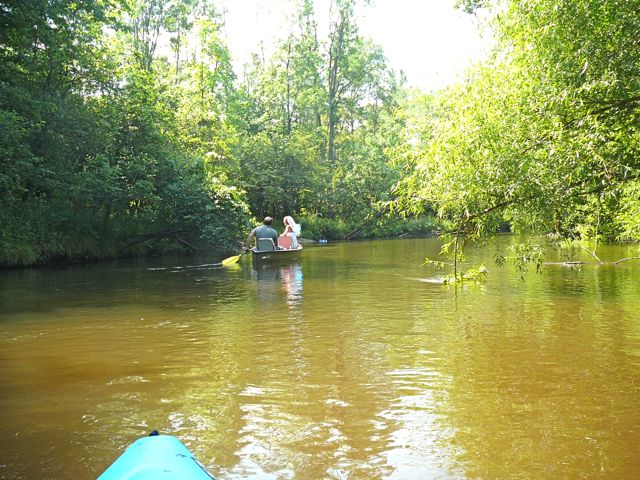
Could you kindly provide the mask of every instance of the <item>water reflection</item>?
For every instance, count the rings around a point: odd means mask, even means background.
[[[286,293],[287,303],[292,311],[296,311],[302,300],[303,288],[303,279],[302,266],[298,264],[292,264],[287,266],[283,266],[280,271],[284,288]]]
[[[281,293],[284,293],[284,299],[292,314],[298,313],[303,297],[303,272],[302,265],[298,263],[292,263],[284,265],[257,265],[252,267],[252,277],[255,281],[257,297],[262,303],[268,303],[279,302],[282,298]]]

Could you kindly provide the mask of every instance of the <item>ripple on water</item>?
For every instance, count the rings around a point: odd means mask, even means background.
[[[637,265],[608,269],[550,269],[543,275],[528,275],[524,283],[509,269],[492,269],[484,286],[442,287],[437,272],[422,265],[424,257],[438,258],[439,241],[423,240],[348,243],[310,251],[296,269],[255,272],[249,262],[234,270],[204,270],[190,261],[174,272],[133,267],[78,269],[79,278],[61,271],[26,281],[20,274],[6,273],[1,291],[0,378],[0,416],[3,457],[0,475],[9,478],[95,478],[130,442],[154,428],[180,436],[219,478],[367,478],[378,479],[525,478],[636,477],[638,470],[640,371],[640,285]],[[470,263],[492,260],[494,249],[470,251]]]
[[[147,383],[150,381],[141,376],[128,376],[115,379],[108,381],[106,385],[115,385],[130,384]]]

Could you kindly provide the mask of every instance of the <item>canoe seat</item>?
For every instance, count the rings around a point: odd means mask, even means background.
[[[278,239],[278,247],[282,249],[291,249],[292,247],[292,240],[289,236],[285,235],[281,235]]]
[[[276,247],[272,239],[270,238],[260,238],[256,240],[256,244],[258,251],[262,252],[275,251]]]

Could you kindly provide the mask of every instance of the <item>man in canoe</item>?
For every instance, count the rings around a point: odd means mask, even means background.
[[[268,216],[263,219],[263,224],[253,229],[248,236],[245,245],[246,248],[250,248],[253,242],[253,239],[269,238],[273,240],[275,246],[278,244],[278,234],[276,230],[271,226],[273,222],[272,217]]]

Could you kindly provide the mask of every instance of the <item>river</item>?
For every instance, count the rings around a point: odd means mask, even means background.
[[[255,270],[247,256],[231,269],[208,265],[220,259],[156,259],[0,272],[0,479],[87,479],[97,477],[132,441],[154,429],[179,437],[218,479],[370,479],[637,478],[640,467],[640,261],[615,265],[545,266],[542,274],[528,272],[523,282],[512,268],[494,266],[495,244],[468,249],[469,263],[484,262],[490,270],[485,283],[451,287],[437,282],[442,273],[422,264],[425,257],[437,258],[441,241],[430,238],[329,244],[305,249],[298,263]],[[598,250],[605,261],[631,255],[637,246],[605,245]],[[506,236],[497,242],[502,251],[512,239]]]

